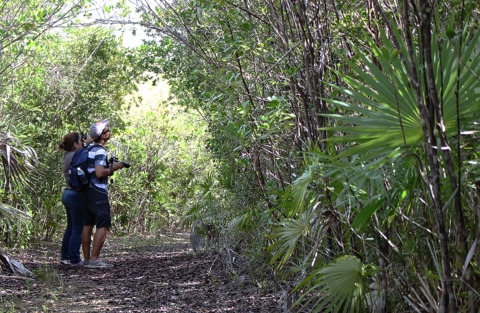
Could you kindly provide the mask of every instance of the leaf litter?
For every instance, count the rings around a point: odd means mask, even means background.
[[[187,234],[179,233],[172,233],[151,237],[108,237],[102,250],[102,258],[115,266],[110,269],[93,269],[72,267],[59,262],[60,243],[51,243],[35,249],[12,252],[14,258],[35,274],[34,278],[19,279],[18,275],[2,273],[0,280],[0,312],[168,312],[172,313],[231,312],[281,312],[278,300],[281,291],[269,284],[262,287],[252,275],[238,275],[241,271],[234,268],[235,263],[224,264],[222,252],[208,251],[194,254],[189,247]],[[230,258],[233,251],[227,251]]]

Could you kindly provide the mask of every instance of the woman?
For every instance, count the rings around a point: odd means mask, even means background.
[[[71,160],[75,152],[83,147],[81,135],[77,132],[72,132],[67,134],[59,145],[59,149],[64,150],[65,152],[62,163],[62,169],[65,179],[66,186],[64,189],[62,196],[62,202],[66,208],[67,218],[67,227],[64,233],[61,251],[61,263],[79,267],[84,266],[80,256],[81,234],[83,229],[84,221],[84,210],[82,194],[71,189],[68,183],[68,171]]]

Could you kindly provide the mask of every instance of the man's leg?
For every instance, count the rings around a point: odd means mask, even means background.
[[[91,261],[95,261],[99,259],[100,253],[106,238],[109,228],[107,227],[102,227],[100,228],[96,228],[95,233],[93,239],[93,245],[91,257]]]
[[[95,217],[91,208],[93,207],[89,194],[90,192],[90,188],[86,188],[86,191],[82,194],[83,198],[84,216],[84,225],[82,231],[81,237],[81,241],[82,249],[84,257],[84,263],[88,263],[90,259],[91,255],[90,256],[91,248],[91,238],[93,227],[95,224]]]
[[[84,225],[82,232],[81,238],[82,248],[84,256],[84,260],[87,261],[91,260],[90,259],[90,255],[91,235],[93,227],[94,226],[90,226]]]

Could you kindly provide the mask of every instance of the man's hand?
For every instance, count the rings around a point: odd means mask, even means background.
[[[112,165],[113,169],[113,171],[116,171],[123,168],[123,164],[122,162],[118,162],[114,161]]]
[[[97,166],[95,168],[95,173],[98,178],[104,178],[113,175],[114,172],[118,170],[123,168],[123,166],[122,162],[115,162],[115,161],[111,163],[109,167]]]

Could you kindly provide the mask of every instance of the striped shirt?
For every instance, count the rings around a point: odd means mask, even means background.
[[[108,180],[108,176],[104,178],[99,179],[95,174],[95,166],[109,167],[108,166],[107,153],[104,147],[100,145],[92,147],[88,154],[88,163],[87,170],[90,175],[91,173],[90,180],[90,185],[91,185],[100,189],[107,191]]]

